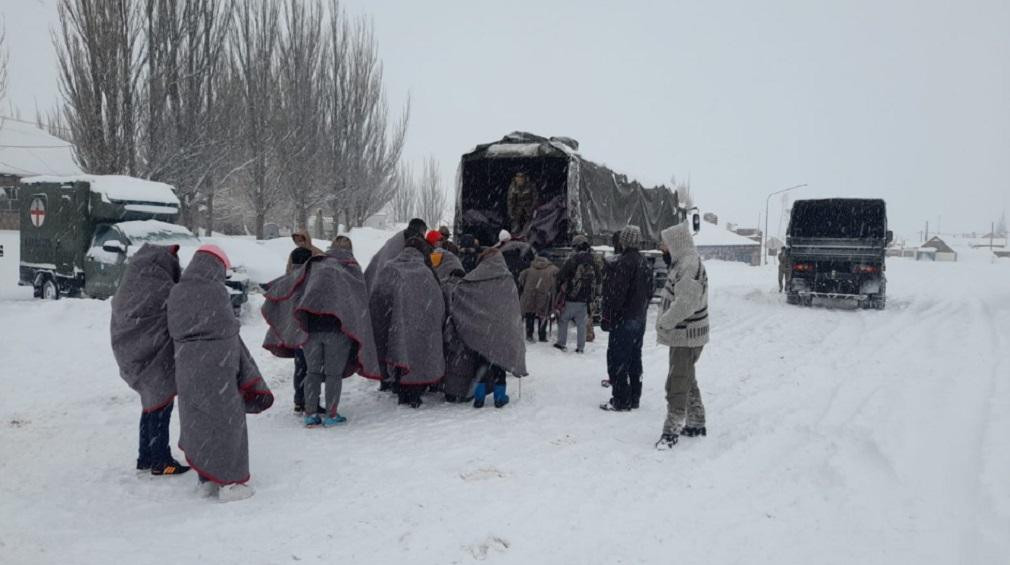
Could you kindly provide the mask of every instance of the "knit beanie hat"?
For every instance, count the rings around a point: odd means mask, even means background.
[[[509,231],[502,229],[499,234],[499,242],[503,243],[509,241],[512,237]]]
[[[210,244],[205,244],[200,246],[197,250],[198,254],[200,252],[208,253],[214,256],[222,262],[226,270],[231,269],[230,261],[224,251],[216,245]]]
[[[573,247],[577,248],[577,249],[589,246],[589,241],[587,237],[583,235],[576,235],[572,241]]]
[[[433,230],[429,230],[425,237],[426,240],[430,245],[435,246],[443,239],[443,235],[439,231]]]
[[[641,242],[641,231],[637,226],[631,225],[627,225],[620,233],[620,241],[621,245],[625,250],[632,249],[638,249]]]

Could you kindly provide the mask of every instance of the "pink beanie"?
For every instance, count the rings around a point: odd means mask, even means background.
[[[197,253],[202,252],[208,253],[214,256],[222,262],[226,270],[231,269],[231,264],[226,254],[219,246],[211,244],[204,244],[197,249]]]

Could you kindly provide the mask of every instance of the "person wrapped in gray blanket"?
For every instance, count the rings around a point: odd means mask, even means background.
[[[197,472],[209,495],[219,496],[223,501],[250,497],[253,491],[246,484],[249,479],[248,435],[245,414],[262,412],[272,406],[274,397],[261,376],[255,362],[239,336],[239,323],[234,315],[225,282],[229,262],[224,252],[214,244],[200,247],[170,293],[167,304],[168,328],[175,348],[175,370],[181,424],[179,446],[183,451],[190,466]]]
[[[448,282],[446,288],[447,315],[444,340],[449,351],[446,381],[446,393],[454,395],[453,400],[463,400],[473,395],[475,408],[483,407],[487,394],[493,391],[495,407],[501,408],[509,402],[505,378],[506,371],[520,378],[527,375],[525,358],[526,348],[523,333],[518,293],[511,274],[501,253],[492,247],[483,253],[476,268],[460,279]]]
[[[445,371],[442,343],[442,332],[445,304],[441,287],[430,263],[430,247],[424,239],[415,237],[407,241],[406,246],[396,258],[386,264],[372,287],[369,305],[382,377],[398,393],[399,403],[415,408],[422,404],[421,396],[425,389],[442,381]]]

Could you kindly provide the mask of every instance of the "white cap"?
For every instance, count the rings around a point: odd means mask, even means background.
[[[508,241],[511,239],[511,235],[509,231],[502,229],[499,234],[499,241],[503,243]]]

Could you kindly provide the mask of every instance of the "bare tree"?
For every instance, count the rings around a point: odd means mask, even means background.
[[[327,134],[330,138],[329,157],[331,165],[328,199],[335,219],[342,214],[348,227],[362,224],[367,217],[383,208],[393,197],[396,187],[396,168],[401,156],[409,119],[409,100],[399,119],[390,127],[388,119],[388,108],[383,89],[383,73],[371,22],[363,18],[351,23],[339,9],[335,0],[330,13],[330,31],[328,39],[329,82],[328,97],[331,101]]]
[[[6,35],[5,22],[0,19],[0,101],[3,101],[6,96],[8,81],[8,70],[9,56],[6,45]]]
[[[325,117],[324,106],[320,103],[324,98],[326,62],[321,5],[319,1],[288,0],[284,12],[285,27],[279,45],[279,53],[283,63],[280,68],[279,126],[286,140],[278,146],[280,184],[290,198],[297,227],[306,229],[310,210],[318,205],[322,198],[321,181],[325,172],[321,166]]]
[[[60,72],[60,86],[65,102],[65,114],[80,167],[91,173],[115,173],[136,174],[138,83],[141,78],[145,53],[141,41],[142,16],[136,0],[111,0],[96,3],[85,0],[60,0],[58,7],[60,26],[54,37]]]
[[[193,212],[203,190],[213,184],[214,173],[219,169],[228,144],[215,135],[216,76],[220,71],[233,8],[231,0],[145,0],[146,44],[146,79],[143,90],[144,134],[142,153],[143,175],[174,184],[182,200],[182,222],[192,228],[197,218]]]
[[[391,205],[394,222],[407,222],[415,216],[417,207],[418,197],[418,192],[417,185],[412,168],[407,163],[401,163],[397,168],[394,184],[395,190]]]
[[[447,196],[443,186],[438,164],[434,157],[429,157],[424,163],[418,187],[417,215],[430,226],[438,226],[441,222],[446,210]]]
[[[278,172],[276,148],[289,140],[278,135],[279,82],[278,77],[279,14],[278,4],[268,0],[251,0],[241,3],[236,14],[236,23],[232,30],[230,43],[232,52],[231,65],[240,95],[241,105],[238,134],[243,143],[240,153],[248,162],[244,174],[243,191],[254,213],[254,232],[257,239],[262,239],[267,215],[282,199],[282,192],[277,189]]]

